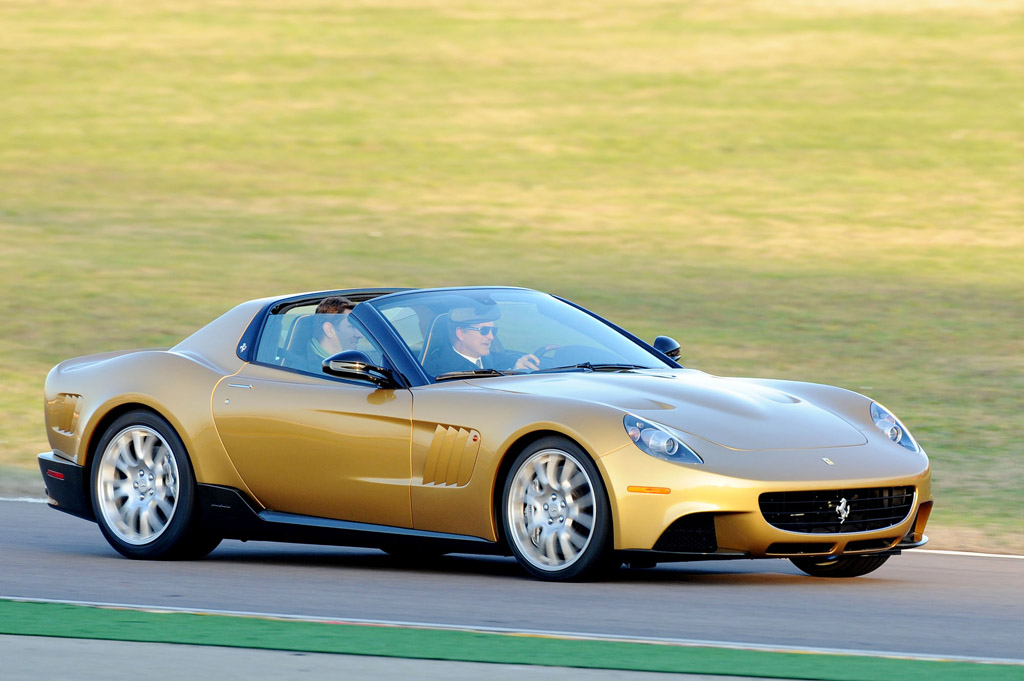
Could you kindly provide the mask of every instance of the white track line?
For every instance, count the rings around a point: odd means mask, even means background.
[[[35,603],[58,604],[156,612],[263,618],[293,621],[376,626],[523,635],[573,640],[624,642],[667,645],[685,647],[701,647],[783,653],[801,653],[877,657],[894,659],[982,663],[1024,666],[1024,659],[979,657],[884,651],[777,645],[722,641],[657,637],[638,637],[634,636],[480,626],[339,617],[325,617],[272,613],[174,607],[134,604],[42,599],[0,595],[0,600]]]
[[[908,551],[913,554],[929,554],[972,557],[995,558],[1006,558],[1024,560],[1024,555],[974,552],[930,549],[915,549]],[[22,497],[14,498],[0,497],[0,502],[46,503],[46,498]]]

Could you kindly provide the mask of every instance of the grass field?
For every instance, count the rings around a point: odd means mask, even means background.
[[[1024,462],[1020,450],[1024,396],[1024,0],[808,0],[719,2],[479,0],[146,0],[0,0],[0,284],[7,293],[0,302],[0,475],[20,479],[46,445],[41,420],[41,387],[48,367],[66,357],[109,349],[169,345],[241,300],[283,292],[367,285],[513,284],[544,288],[573,299],[650,338],[663,332],[682,340],[686,364],[717,374],[783,377],[836,384],[870,394],[900,414],[933,458],[937,527],[980,533],[991,548],[1024,544]]]

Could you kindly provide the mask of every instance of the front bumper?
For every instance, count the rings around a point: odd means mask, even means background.
[[[83,467],[59,457],[52,452],[38,454],[38,460],[48,496],[47,503],[53,508],[95,522],[95,518],[87,490],[87,475]]]
[[[832,474],[831,467],[790,469],[792,478],[776,470],[774,479],[751,479],[716,473],[701,467],[684,467],[643,456],[632,456],[628,450],[601,458],[599,464],[609,481],[616,549],[623,552],[649,552],[661,555],[676,554],[676,560],[738,556],[757,558],[892,553],[921,546],[927,541],[924,531],[932,505],[930,474],[926,460],[920,467],[910,463],[902,470],[887,470],[885,478],[843,478]],[[761,493],[842,489],[898,487],[913,488],[915,495],[903,518],[883,527],[838,533],[823,530],[797,531],[784,530],[768,521],[758,502]],[[818,455],[810,454],[812,464]]]

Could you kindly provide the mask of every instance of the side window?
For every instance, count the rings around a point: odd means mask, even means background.
[[[275,365],[316,375],[322,375],[322,360],[345,350],[357,350],[365,353],[375,365],[383,362],[383,351],[369,339],[362,325],[348,314],[315,314],[316,305],[308,305],[290,309],[285,314],[269,316],[258,346],[256,362]]]
[[[424,338],[421,318],[418,312],[413,307],[399,306],[383,310],[383,314],[395,329],[414,355],[418,355],[422,349]]]
[[[363,352],[368,356],[373,364],[380,366],[384,364],[384,354],[382,349],[373,341],[369,338],[365,329],[361,323],[354,319],[348,318],[347,320],[353,330],[358,336],[355,341],[353,349]]]
[[[312,314],[315,309],[315,305],[289,309],[286,313],[278,315],[272,315],[268,318],[257,348],[256,361],[265,364],[284,365],[290,354],[297,353],[302,344],[302,339],[308,340],[312,335]]]

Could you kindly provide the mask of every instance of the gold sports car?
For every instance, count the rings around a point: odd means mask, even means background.
[[[201,558],[226,538],[376,547],[409,557],[450,552],[513,555],[528,573],[545,581],[586,578],[609,566],[710,559],[785,558],[815,577],[850,577],[869,573],[902,550],[922,546],[932,502],[928,456],[894,414],[867,397],[835,387],[789,381],[717,377],[677,364],[679,344],[663,335],[650,345],[591,312],[552,295],[526,289],[473,287],[421,290],[361,289],[300,294],[244,302],[169,349],[106,353],[68,360],[52,369],[46,381],[45,423],[52,451],[38,456],[51,507],[97,522],[108,543],[127,558]]]

